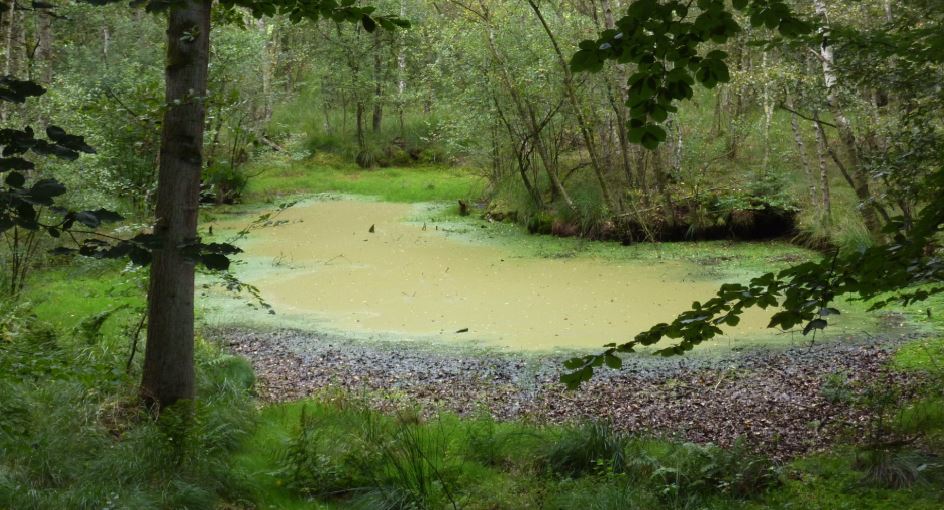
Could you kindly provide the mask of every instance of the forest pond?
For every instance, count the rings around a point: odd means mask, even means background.
[[[320,328],[366,337],[418,338],[468,343],[519,350],[548,350],[556,348],[594,348],[606,343],[622,341],[660,321],[668,321],[696,300],[708,300],[717,289],[717,281],[695,276],[704,272],[696,265],[678,260],[612,261],[591,257],[548,258],[520,255],[508,247],[409,220],[417,211],[415,205],[354,200],[309,201],[282,212],[277,225],[255,230],[243,244],[247,263],[236,270],[243,280],[256,286],[277,312],[276,323],[287,327],[307,323]],[[760,312],[746,315],[737,331],[739,337],[758,335],[765,328],[768,315]],[[243,223],[224,222],[217,227],[241,228]]]

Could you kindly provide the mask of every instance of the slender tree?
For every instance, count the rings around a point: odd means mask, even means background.
[[[610,214],[617,212],[599,160],[598,151],[588,122],[579,103],[576,90],[574,86],[572,73],[565,59],[555,36],[538,5],[532,0],[528,0],[529,5],[535,14],[551,43],[563,73],[565,93],[574,111],[580,132],[591,161],[591,166],[599,184],[603,200]]]
[[[796,112],[792,97],[790,96],[788,91],[785,106],[790,110],[791,120],[791,128],[797,149],[797,153],[800,164],[807,178],[810,206],[814,207],[817,202],[816,195],[816,180],[813,175],[802,133],[800,129],[799,116]]]
[[[846,164],[840,163],[837,158],[837,165],[844,166],[843,170],[860,201],[863,203],[862,214],[869,231],[877,235],[881,227],[877,214],[878,207],[874,202],[871,190],[868,173],[862,168],[857,140],[851,124],[840,103],[834,51],[830,38],[830,31],[827,10],[824,0],[814,0],[814,7],[817,14],[821,19],[819,56],[822,66],[827,104],[835,122],[846,157]],[[883,213],[886,222],[890,217]]]

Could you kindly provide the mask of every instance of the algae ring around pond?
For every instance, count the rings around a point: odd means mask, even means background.
[[[680,261],[611,261],[590,257],[559,259],[517,256],[507,248],[470,237],[460,238],[404,220],[417,212],[413,205],[350,200],[311,201],[282,212],[278,226],[256,230],[244,245],[247,263],[236,269],[242,279],[257,286],[276,311],[278,324],[298,327],[300,323],[362,337],[380,336],[410,339],[437,339],[450,342],[475,343],[518,350],[585,349],[622,341],[660,321],[668,321],[696,301],[713,297],[718,282],[691,279],[690,274],[700,272],[696,265]],[[739,335],[756,334],[766,326],[766,313],[748,314],[738,328]]]

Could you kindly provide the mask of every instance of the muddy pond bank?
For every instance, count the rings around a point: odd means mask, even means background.
[[[859,437],[869,416],[842,399],[829,398],[822,389],[828,380],[853,389],[872,382],[912,384],[915,376],[892,372],[885,368],[889,357],[908,336],[902,335],[834,341],[803,347],[768,349],[755,348],[667,359],[644,355],[626,358],[621,371],[606,371],[578,391],[568,392],[556,381],[564,355],[507,353],[495,351],[448,350],[401,343],[364,343],[329,334],[292,330],[258,331],[228,328],[208,332],[232,353],[249,358],[258,376],[257,391],[265,402],[283,402],[328,395],[339,390],[366,398],[372,407],[389,412],[418,407],[427,416],[441,410],[465,416],[487,413],[499,420],[526,420],[538,423],[558,423],[602,419],[627,432],[668,436],[696,442],[729,445],[740,439],[753,448],[782,460],[823,448],[839,439]]]

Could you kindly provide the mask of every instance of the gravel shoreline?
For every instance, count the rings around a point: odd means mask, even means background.
[[[695,442],[728,446],[740,439],[753,449],[781,460],[824,448],[838,440],[855,438],[869,418],[865,411],[823,395],[823,382],[839,373],[853,389],[871,382],[913,384],[915,376],[886,370],[886,361],[907,336],[823,342],[810,347],[778,349],[752,348],[715,355],[666,358],[645,355],[627,356],[620,371],[605,370],[575,393],[566,390],[556,381],[564,356],[439,349],[406,343],[352,341],[328,334],[293,330],[261,331],[225,327],[208,333],[231,352],[248,358],[256,371],[258,396],[267,403],[299,400],[337,389],[364,395],[373,407],[387,412],[418,405],[427,415],[443,410],[465,416],[487,413],[500,420],[523,419],[538,423],[557,423],[601,419],[626,432],[669,436]]]

